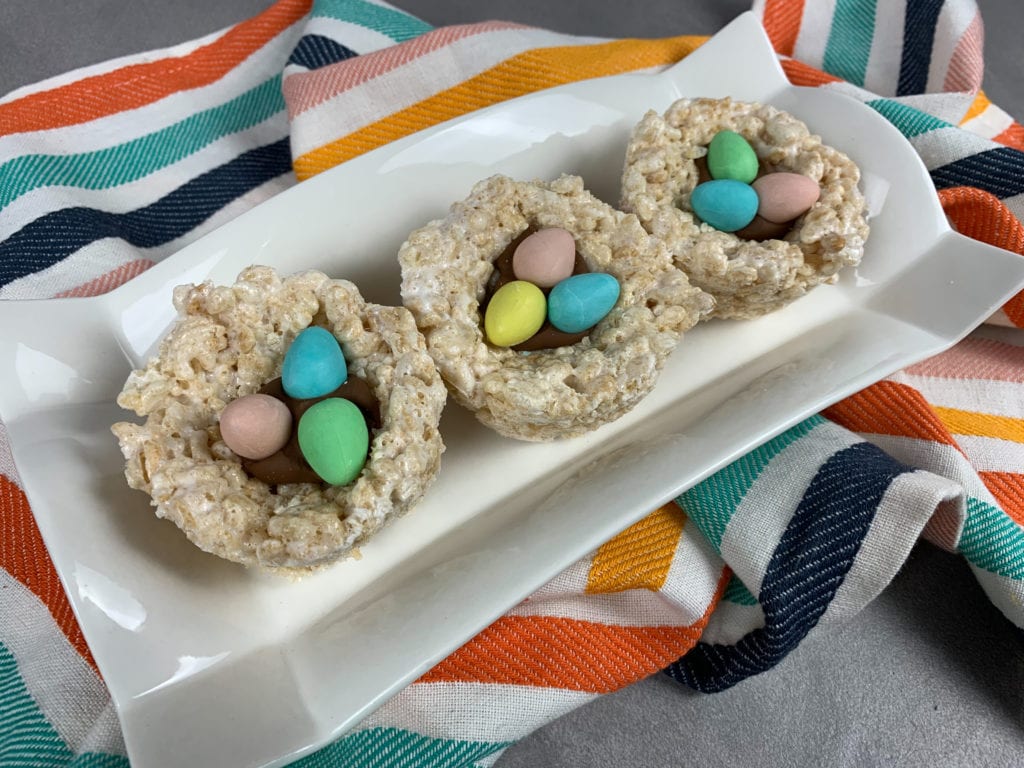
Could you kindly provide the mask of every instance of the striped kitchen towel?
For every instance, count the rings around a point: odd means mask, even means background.
[[[338,741],[298,762],[307,766],[483,766],[495,763],[506,746],[557,715],[659,670],[699,690],[718,691],[775,665],[809,633],[852,618],[888,584],[920,536],[967,559],[992,602],[1018,627],[1024,627],[1024,336],[1024,299],[1017,296],[985,327],[948,352],[903,371],[791,429],[627,529],[507,613]],[[690,53],[703,39],[685,36],[654,40],[594,40],[498,22],[435,29],[382,1],[280,0],[259,16],[198,41],[81,70],[17,91],[0,100],[0,299],[84,296],[110,290],[211,229],[299,181],[400,137],[471,110],[549,86],[601,75],[663,67]],[[817,4],[793,0],[759,0],[755,5],[793,83],[840,89],[866,102],[904,132],[931,171],[943,207],[961,233],[1024,254],[1024,131],[981,93],[981,19],[972,0],[908,0],[886,5],[864,0]],[[128,763],[115,712],[36,529],[0,424],[0,765],[122,766]]]

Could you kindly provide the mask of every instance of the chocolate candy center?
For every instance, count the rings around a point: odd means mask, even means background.
[[[485,289],[485,295],[480,307],[481,316],[485,313],[487,306],[496,291],[504,285],[517,279],[513,270],[513,256],[518,245],[538,229],[531,226],[515,238],[498,257],[493,263],[494,270]],[[572,345],[587,337],[590,329],[576,333],[567,333],[559,331],[546,320],[539,331],[527,340],[510,348],[516,351],[537,351]],[[576,252],[572,275],[584,274],[590,271],[583,257]],[[540,288],[546,297],[550,292],[551,288]]]
[[[744,227],[732,233],[740,238],[760,242],[772,239],[779,239],[792,229],[796,219],[781,223],[770,222],[759,215],[755,215],[754,219]],[[698,173],[698,185],[713,180],[708,167],[706,157],[701,157],[694,160]],[[773,172],[764,166],[764,162],[760,162],[755,180]]]
[[[243,459],[242,466],[249,475],[271,485],[294,483],[311,483],[322,484],[322,480],[304,458],[298,442],[297,427],[302,416],[313,405],[329,398],[344,398],[354,403],[362,413],[370,431],[380,428],[381,422],[379,404],[368,383],[350,372],[346,381],[333,391],[317,398],[301,399],[292,398],[285,393],[280,378],[273,379],[261,388],[260,393],[274,397],[284,403],[292,414],[292,431],[288,441],[282,449],[266,458],[258,460]]]

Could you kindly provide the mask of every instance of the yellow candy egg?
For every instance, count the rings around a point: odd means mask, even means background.
[[[489,342],[499,347],[510,347],[521,343],[532,337],[543,325],[546,315],[546,299],[540,288],[533,284],[525,281],[513,281],[504,285],[494,293],[486,309],[484,321],[484,331]]]

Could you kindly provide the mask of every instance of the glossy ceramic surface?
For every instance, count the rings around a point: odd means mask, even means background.
[[[883,376],[953,344],[1024,284],[1024,260],[951,233],[920,161],[896,130],[868,108],[835,92],[790,87],[753,16],[744,15],[676,67],[660,74],[617,76],[565,86],[499,105],[394,143],[305,182],[196,242],[112,293],[97,298],[0,303],[0,413],[9,431],[17,467],[53,559],[120,713],[133,766],[275,766],[329,742],[550,577],[662,503],[783,429]],[[876,215],[863,265],[776,314],[751,322],[711,322],[694,330],[670,359],[654,392],[628,416],[583,438],[554,444],[525,444],[501,438],[449,403],[441,426],[447,447],[439,480],[419,507],[362,547],[362,557],[296,583],[252,572],[200,552],[171,524],[156,519],[145,495],[128,489],[110,424],[127,417],[113,402],[131,367],[143,363],[174,320],[170,297],[174,285],[208,279],[230,283],[244,266],[260,262],[288,272],[313,267],[355,281],[373,302],[397,303],[399,275],[395,254],[406,233],[443,213],[478,180],[498,171],[521,179],[580,173],[597,196],[615,202],[628,131],[647,109],[662,110],[680,96],[724,96],[772,103],[795,114],[860,164]]]

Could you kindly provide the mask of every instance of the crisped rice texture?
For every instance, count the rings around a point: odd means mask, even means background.
[[[840,269],[860,263],[868,233],[864,199],[858,187],[859,169],[845,154],[823,144],[800,120],[769,105],[739,102],[728,99],[679,99],[662,116],[649,111],[634,129],[628,145],[622,184],[621,208],[636,214],[647,231],[662,239],[672,252],[678,266],[689,275],[691,282],[712,294],[717,301],[713,316],[731,318],[755,317],[780,308],[820,284],[834,282]],[[743,135],[769,170],[799,173],[817,181],[821,189],[820,200],[798,220],[784,238],[758,242],[745,240],[697,221],[691,211],[690,197],[699,177],[694,160],[706,154],[708,144],[717,132],[728,129]]]
[[[437,427],[447,394],[408,310],[366,303],[352,283],[310,271],[283,278],[267,267],[249,267],[232,286],[180,286],[173,296],[180,318],[147,366],[130,374],[117,403],[145,418],[143,425],[122,422],[112,426],[126,460],[126,476],[131,487],[149,492],[158,515],[172,520],[199,548],[239,563],[277,568],[302,569],[325,564],[343,556],[390,520],[412,508],[434,480],[444,447]],[[366,380],[380,404],[382,425],[372,432],[369,460],[355,482],[342,487],[308,484],[269,485],[246,474],[238,457],[222,442],[218,416],[229,401],[258,391],[264,383],[280,375],[285,350],[297,334],[312,324],[329,329],[341,343],[350,372]]]
[[[403,302],[412,312],[450,392],[482,422],[507,437],[538,441],[577,436],[624,415],[650,391],[664,362],[685,331],[713,306],[709,296],[689,284],[687,277],[673,266],[669,252],[645,232],[635,217],[615,210],[586,191],[580,178],[566,175],[551,183],[515,181],[501,175],[479,182],[466,200],[454,204],[446,218],[432,222],[411,234],[400,250]],[[569,347],[521,353],[489,344],[484,337],[480,307],[495,261],[515,237],[532,225],[537,228],[560,227],[574,234],[577,250],[592,271],[609,272],[620,281],[621,295],[615,307],[583,340]]]

